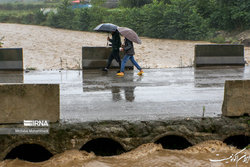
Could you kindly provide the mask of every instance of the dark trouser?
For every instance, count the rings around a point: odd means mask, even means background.
[[[113,49],[108,59],[108,63],[106,67],[107,68],[109,68],[114,58],[119,64],[119,70],[121,67],[121,60],[119,54],[119,50],[120,49],[116,50]]]

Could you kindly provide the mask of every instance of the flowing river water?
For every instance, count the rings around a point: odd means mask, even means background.
[[[13,160],[7,160],[0,162],[0,167],[58,167],[238,167],[249,167],[250,163],[249,161],[250,157],[250,150],[239,150],[232,146],[228,146],[222,142],[214,140],[215,141],[207,141],[188,148],[184,150],[171,150],[163,149],[161,145],[151,143],[145,144],[129,152],[120,155],[107,157],[97,156],[93,153],[88,153],[84,151],[72,150],[66,151],[63,153],[54,156],[48,160],[43,162],[34,163],[21,160],[17,159]],[[214,162],[210,160],[219,160],[219,162]]]

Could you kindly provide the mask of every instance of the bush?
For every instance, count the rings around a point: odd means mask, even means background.
[[[214,38],[210,39],[210,42],[215,43],[225,43],[225,37],[224,37],[221,35],[218,36]]]
[[[59,28],[58,24],[59,26],[59,16],[53,12],[49,12],[47,16],[46,23],[46,25],[57,28],[58,26]]]
[[[47,15],[44,15],[42,11],[38,10],[34,12],[34,23],[39,25],[40,24],[44,23],[46,20]]]
[[[181,39],[196,40],[203,39],[208,37],[210,33],[208,21],[200,16],[195,7],[194,8],[188,0],[176,0],[170,4],[166,3],[162,1],[158,1],[154,0],[153,3],[146,5],[141,8],[137,8],[117,10],[111,10],[109,14],[105,19],[105,22],[111,22],[120,26],[128,27],[133,29],[140,35],[157,38],[164,38]]]
[[[90,17],[90,13],[88,8],[83,9],[77,10],[76,10],[75,14],[76,12],[75,21],[76,19],[75,26],[74,30],[75,29],[80,30],[87,31],[89,30],[91,18]]]
[[[56,13],[57,17],[56,15],[57,22],[56,20],[57,24],[56,27],[61,28],[72,29],[73,25],[74,12],[69,1],[70,0],[63,0],[61,4],[59,5],[57,15]]]
[[[4,46],[2,45],[5,44],[1,41],[5,38],[3,37],[1,37],[0,40],[0,48]]]
[[[95,6],[93,7],[88,10],[89,12],[89,25],[88,29],[89,31],[93,31],[94,28],[98,25],[104,22],[104,17],[108,16],[107,15],[107,10],[105,8],[99,7],[95,7]]]

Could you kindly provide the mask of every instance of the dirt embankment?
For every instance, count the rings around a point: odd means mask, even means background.
[[[30,25],[10,24],[0,23],[0,37],[4,36],[3,47],[22,47],[24,56],[24,68],[34,68],[39,70],[56,69],[79,69],[81,66],[81,46],[106,46],[106,42],[107,34],[103,33],[98,33],[57,29],[47,27]],[[135,58],[143,68],[158,68],[181,67],[191,66],[194,59],[194,48],[195,44],[208,43],[203,41],[186,41],[162,39],[156,39],[141,37],[142,41],[142,45],[135,44],[135,49],[136,53]],[[245,47],[245,57],[248,62],[250,61],[250,47]]]

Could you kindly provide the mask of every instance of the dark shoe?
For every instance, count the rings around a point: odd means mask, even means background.
[[[103,68],[102,71],[104,71],[108,72],[108,68]]]
[[[117,73],[120,73],[120,70],[118,70]]]

